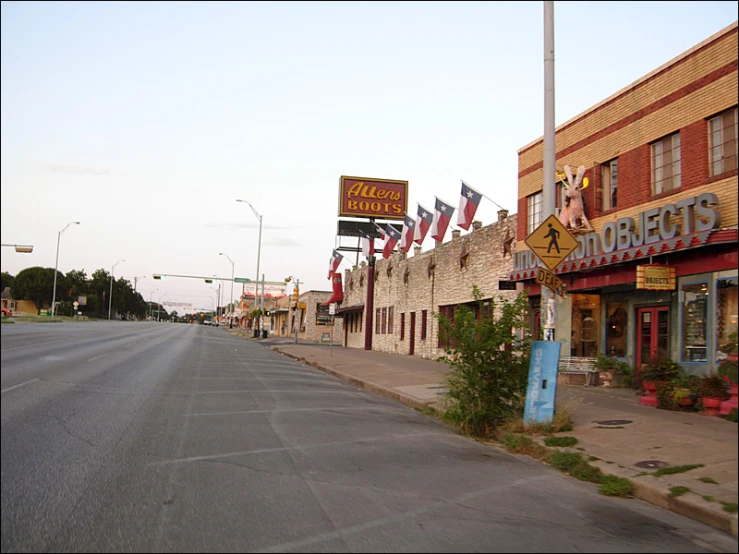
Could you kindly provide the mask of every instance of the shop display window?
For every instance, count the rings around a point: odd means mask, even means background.
[[[572,324],[571,339],[571,356],[586,357],[596,357],[599,351],[598,344],[598,338],[600,335],[599,316],[600,312],[600,296],[587,294],[573,294]]]
[[[619,357],[626,357],[627,345],[628,313],[628,302],[611,302],[607,304],[606,325],[606,348],[605,353],[610,356]]]
[[[735,277],[725,278],[716,280],[716,345],[717,349],[716,360],[719,363],[727,359],[730,355],[726,346],[730,341],[730,335],[737,331],[739,319],[739,278]]]
[[[707,332],[707,308],[708,290],[707,283],[696,283],[682,286],[683,305],[682,310],[682,360],[686,362],[707,362],[707,346],[706,342]]]

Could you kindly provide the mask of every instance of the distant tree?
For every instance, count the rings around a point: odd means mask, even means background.
[[[0,275],[0,291],[4,291],[6,287],[12,287],[12,284],[14,277],[7,272],[2,272]]]
[[[29,300],[33,301],[39,314],[44,303],[48,302],[50,305],[53,294],[54,278],[54,269],[50,268],[32,267],[20,271],[13,281],[11,288],[11,297],[21,300]],[[57,275],[57,282],[60,278],[64,278],[60,271]]]

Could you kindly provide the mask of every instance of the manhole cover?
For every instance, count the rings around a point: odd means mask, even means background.
[[[599,421],[598,424],[601,425],[605,425],[609,426],[620,425],[629,424],[633,422],[630,420],[605,420],[603,421]]]
[[[658,469],[666,467],[670,464],[666,462],[655,460],[648,460],[646,461],[641,461],[634,464],[634,466],[645,469]]]

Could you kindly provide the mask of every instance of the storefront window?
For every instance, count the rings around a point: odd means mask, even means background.
[[[622,357],[626,356],[627,342],[628,316],[628,302],[612,302],[607,304],[606,331],[606,349],[605,353],[610,356],[618,357]]]
[[[682,360],[688,362],[706,362],[707,349],[706,345],[707,329],[707,300],[708,296],[707,283],[688,284],[682,287],[683,297],[683,310],[682,333],[683,339]]]
[[[716,343],[718,352],[716,358],[718,362],[725,360],[728,356],[726,345],[730,342],[730,335],[737,332],[739,317],[739,278],[734,277],[730,278],[720,279],[716,281],[716,291],[717,295],[716,302]]]
[[[584,357],[596,357],[599,351],[598,339],[600,336],[599,316],[600,312],[600,296],[587,294],[573,294],[572,324],[571,339],[571,356]]]

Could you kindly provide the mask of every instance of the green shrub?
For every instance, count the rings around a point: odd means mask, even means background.
[[[726,420],[732,422],[737,423],[739,419],[739,411],[735,408],[730,411],[730,413],[725,416]]]
[[[583,460],[582,463],[576,465],[568,472],[573,476],[582,481],[596,483],[601,483],[604,477],[604,476],[600,469],[589,464]]]
[[[681,496],[692,490],[687,487],[681,486],[674,486],[669,489],[670,491],[669,496],[674,498],[677,497]]]
[[[523,412],[528,377],[531,342],[530,336],[525,331],[520,338],[513,333],[513,329],[527,329],[527,298],[523,291],[513,302],[503,297],[483,300],[481,291],[474,285],[473,294],[479,317],[467,306],[459,306],[452,317],[436,313],[439,323],[440,342],[445,345],[443,355],[438,359],[449,365],[452,371],[447,380],[448,389],[444,420],[458,427],[464,434],[483,438],[493,436],[497,428],[516,415]]]
[[[689,465],[671,466],[661,468],[654,472],[652,476],[659,477],[663,475],[668,475],[681,473],[689,471],[697,468],[704,467],[704,464],[687,464]]]
[[[570,447],[574,446],[578,442],[577,438],[567,436],[563,437],[555,436],[545,437],[545,445],[551,447]]]
[[[549,464],[558,469],[568,472],[577,465],[585,462],[581,454],[556,450],[549,453],[548,458]]]
[[[612,475],[603,476],[599,489],[599,493],[608,496],[627,497],[632,495],[634,490],[634,485],[630,480]]]

